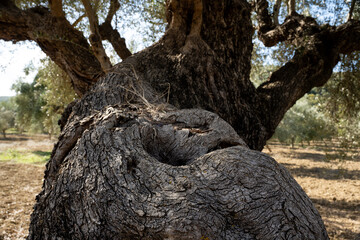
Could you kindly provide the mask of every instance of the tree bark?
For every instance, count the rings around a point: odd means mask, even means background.
[[[200,109],[186,110],[175,110],[164,106],[160,112],[142,105],[127,105],[110,106],[80,122],[84,129],[80,135],[73,124],[67,124],[60,140],[66,132],[78,136],[77,140],[67,151],[61,162],[55,163],[56,158],[55,154],[47,166],[47,175],[42,193],[38,197],[34,212],[31,217],[30,239],[207,239],[328,239],[324,225],[318,213],[305,193],[286,170],[267,155],[249,149],[244,142],[229,125],[215,114]],[[59,144],[54,152],[60,149]]]
[[[250,16],[246,14],[250,6],[245,2],[239,2],[231,7],[212,0],[199,7],[198,2],[173,1],[169,4],[171,22],[167,33],[157,44],[128,58],[116,66],[77,102],[70,107],[62,122],[63,129],[46,169],[43,190],[39,196],[31,220],[29,239],[67,238],[80,239],[112,239],[116,238],[161,239],[328,239],[324,225],[318,213],[305,193],[286,170],[269,157],[248,147],[248,143],[259,144],[254,132],[261,132],[261,122],[251,110],[251,103],[256,103],[256,90],[248,79],[251,59],[242,53],[251,53],[251,31]],[[252,127],[253,141],[250,136],[240,137],[231,126],[215,114],[199,109],[177,110],[176,106],[184,108],[200,106],[226,113],[237,110],[242,115],[232,122],[239,129]],[[210,9],[223,9],[222,14],[214,13]],[[191,21],[179,16],[189,16]],[[235,24],[241,20],[244,25]],[[222,19],[226,15],[231,19]],[[233,102],[227,106],[230,98]],[[214,23],[222,25],[214,27]]]
[[[102,43],[102,39],[100,34],[99,31],[99,25],[97,16],[89,0],[81,0],[84,6],[89,22],[90,29],[91,33],[89,37],[89,40],[91,44],[93,52],[96,57],[100,63],[102,70],[106,73],[109,71],[112,66],[112,65],[109,58],[106,54],[105,50]]]

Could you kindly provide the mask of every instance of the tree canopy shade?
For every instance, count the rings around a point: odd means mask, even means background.
[[[202,238],[221,239],[329,239],[322,221],[310,200],[285,169],[272,159],[257,151],[262,149],[289,108],[308,91],[327,82],[341,55],[360,50],[360,21],[351,18],[341,25],[319,25],[314,17],[297,14],[294,0],[290,2],[284,22],[269,14],[267,0],[256,0],[250,3],[244,0],[219,1],[199,0],[168,0],[164,5],[168,27],[161,39],[141,52],[131,55],[119,33],[112,25],[112,20],[119,8],[127,3],[114,0],[105,3],[108,10],[101,23],[97,6],[103,2],[84,0],[76,5],[87,16],[90,32],[88,39],[76,27],[76,20],[67,18],[67,1],[53,0],[48,2],[40,1],[35,7],[21,8],[12,1],[7,0],[0,2],[0,38],[14,42],[26,40],[36,41],[43,51],[68,74],[75,90],[81,98],[68,106],[60,121],[62,132],[47,165],[43,190],[38,196],[31,222],[29,239],[85,239],[143,238],[148,239],[198,239]],[[251,18],[253,11],[256,15],[258,36],[265,46],[272,46],[285,41],[296,49],[293,57],[279,69],[269,75],[268,80],[256,87],[250,80],[250,75],[254,28]],[[104,49],[103,40],[107,40],[124,61],[112,67]],[[185,108],[202,108],[216,113],[198,109],[178,110]],[[128,1],[139,4],[143,1]]]

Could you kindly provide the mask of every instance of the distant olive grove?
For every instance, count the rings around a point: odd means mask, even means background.
[[[32,133],[45,133],[51,136],[56,135],[60,132],[58,121],[67,104],[75,100],[77,96],[71,87],[71,84],[67,75],[55,64],[47,59],[42,60],[43,67],[36,70],[37,74],[32,83],[24,82],[20,80],[11,87],[16,93],[16,97],[6,98],[2,97],[0,104],[0,130],[6,138],[6,131],[12,129],[19,133],[27,132]],[[25,72],[30,70],[25,69]]]
[[[0,131],[4,138],[6,138],[6,131],[11,128],[14,127],[15,121],[15,115],[16,111],[15,110],[16,108],[12,100],[7,98],[1,98],[0,101]]]

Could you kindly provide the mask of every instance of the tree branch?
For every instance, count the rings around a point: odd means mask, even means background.
[[[0,38],[6,41],[11,41],[15,42],[19,41],[30,40],[31,38],[28,33],[29,29],[25,19],[22,17],[21,12],[15,7],[16,6],[11,4],[7,5],[1,5],[1,2],[0,5]]]
[[[99,31],[102,38],[102,39],[107,40],[111,43],[114,49],[118,55],[122,60],[124,60],[130,56],[132,55],[132,54],[126,45],[125,39],[121,37],[118,31],[112,28],[111,24],[105,22],[99,26]]]
[[[332,32],[332,36],[335,41],[336,39],[336,46],[338,49],[339,53],[344,54],[348,54],[354,51],[360,51],[360,21],[358,21],[352,20],[338,27]]]
[[[267,113],[267,115],[262,116],[263,122],[267,129],[270,137],[288,109],[293,106],[295,102],[314,87],[318,87],[324,85],[331,76],[333,69],[339,60],[339,54],[344,54],[360,50],[360,21],[352,21],[338,27],[324,26],[318,29],[320,32],[307,36],[308,38],[299,43],[300,47],[296,51],[295,55],[292,60],[287,63],[282,67],[271,75],[268,81],[260,85],[257,89],[258,94],[262,99],[261,103],[263,105],[259,107],[259,112]]]
[[[273,8],[273,21],[275,25],[279,25],[278,18],[279,12],[281,5],[281,0],[276,0],[276,1]]]
[[[254,8],[257,15],[256,16],[256,17],[258,21],[258,29],[259,33],[267,32],[272,30],[276,27],[272,20],[271,16],[268,11],[268,4],[267,0],[254,0],[253,4],[253,8]]]
[[[118,0],[111,0],[109,11],[104,23],[102,23],[99,27],[99,32],[102,38],[102,39],[107,40],[111,43],[114,49],[118,55],[123,60],[132,55],[132,54],[128,48],[126,47],[126,43],[124,38],[122,38],[117,30],[112,28],[111,23],[112,19],[116,12],[120,7]]]
[[[41,7],[37,7],[25,10],[18,9],[11,1],[0,2],[0,39],[16,42],[18,41],[31,40],[35,41],[46,54],[70,76],[73,85],[76,92],[81,96],[87,91],[90,87],[102,75],[101,66],[89,49],[89,45],[81,32],[73,28],[65,18],[54,17],[48,9]]]
[[[318,25],[314,19],[310,17],[306,17],[302,15],[294,15],[286,17],[284,23],[278,26],[267,31],[262,31],[260,28],[258,32],[259,34],[259,39],[263,42],[265,46],[270,47],[274,46],[280,42],[286,41],[298,46],[302,38],[315,34],[321,31],[321,27]]]
[[[62,2],[62,0],[49,0],[48,3],[49,1],[50,10],[53,16],[56,17],[65,17],[65,15],[63,11]]]
[[[74,27],[76,27],[79,22],[87,15],[85,13],[83,14],[76,20],[75,19],[75,23],[74,21],[71,26]]]
[[[355,1],[357,0],[352,0],[351,2],[351,6],[350,7],[348,16],[347,21],[350,21],[352,18],[353,11],[355,6]]]
[[[110,3],[110,5],[107,17],[106,16],[105,22],[111,23],[112,20],[114,15],[115,15],[117,11],[120,7],[120,4],[118,0],[111,0]]]
[[[288,0],[288,15],[291,15],[296,14],[295,9],[295,0]]]
[[[293,0],[287,0],[288,10],[289,16],[286,17],[284,22],[280,25],[278,25],[276,8],[281,7],[276,5],[279,0],[276,3],[274,7],[274,13],[273,18],[274,22],[273,24],[272,19],[268,11],[268,4],[267,0],[256,0],[254,4],[255,10],[257,14],[257,18],[259,26],[258,31],[259,39],[263,42],[265,46],[270,47],[275,45],[280,42],[287,41],[297,45],[299,41],[302,37],[311,35],[321,31],[320,26],[316,22],[314,18],[310,17],[306,17],[302,15],[298,15],[295,11],[295,4]]]
[[[83,5],[84,5],[87,16],[89,20],[91,34],[89,38],[94,54],[100,63],[102,68],[104,72],[108,72],[112,66],[110,60],[106,54],[105,50],[102,44],[102,40],[99,31],[98,20],[96,15],[89,1],[90,0],[82,0]]]

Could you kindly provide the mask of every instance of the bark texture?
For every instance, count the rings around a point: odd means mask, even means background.
[[[138,105],[124,105],[120,106],[110,106],[87,118],[87,124],[82,124],[82,134],[71,131],[78,137],[61,162],[55,162],[55,156],[47,166],[48,172],[55,163],[57,170],[46,178],[43,191],[37,198],[38,202],[32,215],[29,239],[237,239],[328,239],[325,228],[318,213],[305,193],[285,169],[265,154],[249,149],[232,127],[215,114],[200,109],[182,110],[163,108],[161,112]]]
[[[251,6],[245,1],[233,1],[229,3],[222,1],[192,1],[169,1],[168,5],[170,22],[169,27],[163,38],[157,43],[149,48],[129,58],[126,62],[131,63],[141,79],[146,79],[159,94],[167,95],[170,91],[169,102],[179,108],[187,108],[198,107],[215,112],[231,124],[248,145],[253,149],[262,149],[266,141],[267,132],[254,105],[261,100],[257,96],[255,88],[249,79],[251,59],[253,29],[250,18]]]

